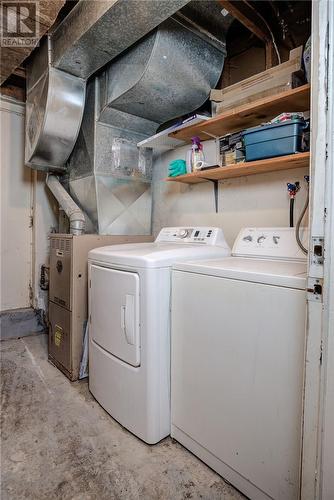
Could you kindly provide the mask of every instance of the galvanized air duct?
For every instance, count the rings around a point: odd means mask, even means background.
[[[44,40],[39,50],[28,66],[27,71],[27,90],[26,113],[25,142],[25,163],[33,169],[61,172],[65,170],[64,166],[74,146],[80,127],[84,109],[86,84],[84,80],[49,66],[48,59],[48,41]]]
[[[159,28],[143,39],[127,52],[109,65],[106,74],[106,91],[105,102],[108,107],[155,122],[160,124],[194,110],[201,106],[207,99],[211,89],[215,86],[221,74],[226,53],[224,45],[219,48],[212,45],[210,40],[206,40],[183,24],[179,18],[172,18],[161,24]]]
[[[151,0],[147,1],[139,0],[102,0],[94,1],[80,0],[70,13],[51,35],[51,62],[52,66],[81,78],[86,79],[95,73],[109,62],[142,38],[188,3],[190,0]]]
[[[76,145],[68,162],[70,193],[89,216],[100,234],[151,234],[151,206],[152,150],[138,148],[137,143],[154,133],[161,123],[196,109],[206,100],[212,87],[216,85],[222,70],[226,49],[222,42],[212,45],[210,38],[185,25],[177,17],[166,21],[116,60],[108,65],[103,73],[88,85],[84,117]]]
[[[57,177],[54,175],[48,175],[47,178],[46,183],[48,187],[58,202],[60,206],[66,214],[70,222],[70,233],[76,235],[82,235],[85,231],[85,217],[83,212],[73,200],[69,194],[64,188]]]
[[[40,170],[61,172],[74,146],[81,123],[84,107],[86,82],[87,78],[140,39],[183,6],[187,4],[189,0],[155,0],[148,2],[137,0],[124,0],[90,1],[80,0],[70,13],[41,45],[32,57],[27,67],[26,145],[25,163],[32,168]]]
[[[114,125],[100,121],[100,106],[101,84],[100,78],[96,78],[88,82],[85,112],[77,142],[68,162],[68,176],[70,192],[73,198],[84,210],[94,225],[94,230],[100,234],[151,234],[151,207],[152,203],[151,190],[152,164],[152,151],[138,148],[136,143],[148,136],[146,132],[153,133],[158,124],[115,110],[109,109],[108,117]]]
[[[148,234],[151,230],[151,190],[152,150],[139,150],[136,144],[155,132],[159,124],[196,109],[207,99],[211,87],[216,85],[224,63],[226,22],[218,1],[156,0],[145,2],[138,0],[114,0],[95,2],[80,1],[49,37],[49,46],[46,42],[36,51],[27,68],[26,163],[33,168],[61,173],[67,171],[70,191],[77,203],[89,216],[97,232],[104,234]],[[90,91],[86,92],[86,79],[111,60],[113,60],[99,76],[91,80]],[[83,116],[85,93],[87,94],[85,112]]]

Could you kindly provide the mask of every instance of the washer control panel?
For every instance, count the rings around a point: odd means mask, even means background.
[[[156,239],[156,242],[184,243],[212,245],[227,246],[222,229],[215,227],[168,227],[162,229]]]
[[[296,240],[295,233],[295,228],[243,228],[237,237],[233,246],[232,255],[237,256],[280,259],[305,260],[307,259],[299,247]],[[308,233],[307,228],[301,228],[301,235],[304,246],[307,245],[307,241]]]

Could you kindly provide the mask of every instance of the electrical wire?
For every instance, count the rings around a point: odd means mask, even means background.
[[[261,13],[256,10],[247,0],[245,0],[245,2],[260,18],[263,21],[267,28],[271,36],[273,45],[277,56],[278,62],[280,65],[281,63],[281,59],[276,42],[275,38],[271,29],[269,25],[265,19],[261,14]]]
[[[305,203],[298,220],[296,224],[295,233],[296,238],[297,242],[298,245],[304,254],[306,255],[308,254],[308,250],[306,249],[302,243],[300,236],[300,225],[308,207],[309,201],[309,186],[307,182],[307,194]]]

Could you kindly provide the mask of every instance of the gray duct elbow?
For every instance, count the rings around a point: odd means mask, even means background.
[[[60,206],[64,211],[69,219],[70,223],[70,233],[76,235],[80,235],[84,233],[85,229],[85,217],[83,212],[73,200],[69,194],[64,188],[58,179],[55,175],[48,175],[46,182],[48,187],[58,202]]]

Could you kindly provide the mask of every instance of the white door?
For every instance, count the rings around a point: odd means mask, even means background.
[[[118,358],[134,366],[140,366],[140,339],[139,316],[139,276],[135,273],[115,270],[95,265],[92,265],[90,276],[90,332],[92,340],[98,344],[99,346]]]

